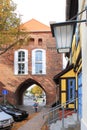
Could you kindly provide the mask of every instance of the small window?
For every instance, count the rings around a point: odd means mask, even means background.
[[[40,45],[41,47],[42,43],[42,39],[40,37],[38,40],[38,45]]]
[[[34,38],[30,38],[30,42],[34,42]]]
[[[29,41],[29,45],[34,45],[34,40],[35,42],[34,38],[30,38]]]

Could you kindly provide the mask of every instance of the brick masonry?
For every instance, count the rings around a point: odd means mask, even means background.
[[[9,94],[7,96],[8,101],[15,104],[22,104],[23,102],[23,94],[26,89],[32,85],[35,84],[39,85],[45,91],[46,95],[46,102],[48,106],[54,102],[55,102],[56,96],[56,91],[55,87],[56,87],[55,83],[53,81],[53,77],[60,72],[61,72],[62,68],[62,55],[57,53],[56,47],[55,40],[52,36],[51,32],[47,31],[49,32],[32,32],[28,35],[34,38],[35,40],[33,44],[30,42],[26,45],[24,45],[20,48],[27,49],[28,51],[28,62],[29,60],[28,66],[29,74],[25,76],[15,76],[14,73],[14,51],[18,48],[12,48],[5,53],[6,54],[0,55],[0,74],[1,72],[0,81],[0,94],[1,94],[3,89],[7,89],[9,92]],[[32,50],[36,48],[40,49],[45,49],[46,51],[46,75],[32,75]],[[38,44],[38,38],[40,38],[42,39],[42,43],[40,44]],[[0,98],[1,101],[3,99],[1,98]]]

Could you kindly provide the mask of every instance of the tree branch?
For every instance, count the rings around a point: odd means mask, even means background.
[[[16,45],[17,45],[18,41],[19,43],[21,39],[18,39],[18,40],[14,42],[14,43],[10,45],[1,52],[0,53],[1,56],[3,54]],[[24,39],[28,36],[26,36],[21,40],[26,40]]]

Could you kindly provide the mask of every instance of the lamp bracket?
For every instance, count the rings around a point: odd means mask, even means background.
[[[86,20],[76,21],[79,22],[86,22],[87,25],[87,6],[85,6],[85,9],[79,13],[75,15],[75,16],[70,19],[69,20],[69,21],[73,20],[78,16],[84,12],[86,11]]]

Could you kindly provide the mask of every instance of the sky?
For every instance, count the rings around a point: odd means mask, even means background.
[[[60,1],[56,0],[13,0],[13,2],[17,4],[17,8],[16,12],[21,16],[22,23],[24,23],[32,19],[33,18],[44,24],[48,26],[50,26],[50,22],[63,22],[65,21],[66,5],[66,0],[58,0]],[[63,60],[64,64],[63,66],[65,69],[66,63],[66,61],[64,57]]]
[[[58,0],[60,1],[56,0],[12,0],[17,4],[17,8],[16,12],[21,16],[22,23],[24,23],[32,19],[33,18],[44,24],[49,26],[50,24],[50,22],[61,22],[65,21],[65,12],[66,4],[66,0]]]

